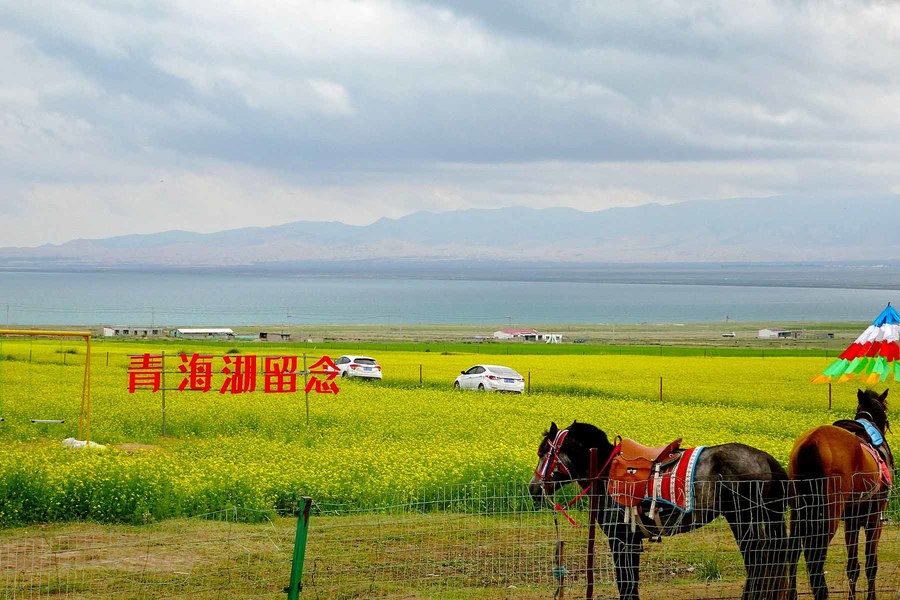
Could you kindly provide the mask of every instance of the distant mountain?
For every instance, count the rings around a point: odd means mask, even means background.
[[[244,228],[207,234],[177,231],[96,239],[80,239],[58,245],[0,249],[0,267],[44,268],[61,267],[260,267],[306,261],[399,260],[487,260],[583,263],[695,262],[875,261],[900,257],[900,245],[896,217],[900,204],[900,195],[865,199],[827,199],[783,197],[697,201],[668,205],[653,204],[588,212],[565,208],[537,209],[524,208],[474,209],[439,213],[419,212],[397,219],[382,219],[368,226],[355,226],[334,222],[295,222],[277,226]]]

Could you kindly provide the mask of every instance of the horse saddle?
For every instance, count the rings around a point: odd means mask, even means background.
[[[855,435],[866,450],[870,452],[878,465],[881,472],[883,481],[888,488],[892,487],[892,470],[895,464],[890,448],[879,430],[865,419],[853,420],[845,419],[836,421],[832,424]]]
[[[654,471],[658,472],[678,460],[682,452],[680,445],[682,437],[664,446],[653,447],[645,446],[631,439],[622,438],[618,451],[611,462],[608,486],[608,491],[611,497],[624,507],[637,507],[644,498],[648,497],[648,486]]]

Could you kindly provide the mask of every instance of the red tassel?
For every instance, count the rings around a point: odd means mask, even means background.
[[[560,504],[556,503],[554,505],[554,509],[560,512],[570,523],[573,527],[578,527],[576,522],[565,510]]]

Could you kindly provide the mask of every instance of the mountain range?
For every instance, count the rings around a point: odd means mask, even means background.
[[[653,204],[588,212],[567,208],[536,209],[519,207],[462,210],[438,213],[420,211],[398,219],[383,218],[365,227],[332,222],[299,221],[270,227],[250,227],[211,233],[200,233],[178,230],[95,239],[79,239],[60,244],[26,248],[0,248],[0,268],[57,268],[61,266],[113,268],[165,267],[263,267],[306,262],[431,260],[584,263],[635,263],[861,261],[895,260],[900,254],[900,244],[896,216],[900,209],[900,196],[832,199],[781,196],[777,197],[695,201],[667,205]]]

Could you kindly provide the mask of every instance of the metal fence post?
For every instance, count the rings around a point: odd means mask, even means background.
[[[309,497],[303,497],[304,505],[302,513],[298,516],[291,570],[289,586],[284,588],[287,595],[288,600],[299,600],[300,594],[302,590],[302,574],[307,540],[312,499]]]
[[[586,580],[586,600],[593,600],[594,588],[594,570],[596,523],[599,516],[599,491],[596,489],[599,484],[598,459],[598,448],[591,448],[589,456],[590,491],[589,498],[589,525],[587,555]]]
[[[304,352],[303,357],[304,388],[305,399],[306,419],[306,425],[309,426],[309,391],[308,387],[309,377],[309,373],[307,365],[307,356]]]
[[[162,351],[161,356],[161,391],[162,413],[162,432],[161,430],[162,437],[166,437],[166,384],[165,351]]]

